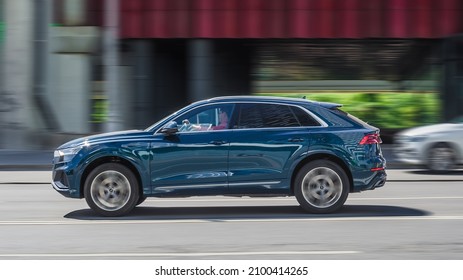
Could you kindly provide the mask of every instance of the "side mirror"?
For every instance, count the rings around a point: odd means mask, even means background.
[[[166,135],[172,135],[177,133],[178,131],[178,126],[177,122],[173,121],[169,121],[163,128],[161,128],[160,132]]]

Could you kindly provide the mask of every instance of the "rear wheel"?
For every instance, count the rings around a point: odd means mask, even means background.
[[[429,151],[428,158],[428,163],[427,165],[430,170],[439,172],[451,170],[455,168],[455,157],[454,150],[448,144],[444,143],[440,143],[431,147]]]
[[[130,212],[136,205],[139,200],[139,187],[135,176],[132,171],[123,165],[116,163],[105,163],[95,168],[89,175],[86,180],[84,188],[85,198],[89,207],[99,214],[105,216],[121,216]]]
[[[328,160],[315,160],[303,166],[296,176],[294,189],[296,198],[303,209],[308,212],[313,213],[331,213],[341,208],[347,199],[350,187],[348,178],[345,171],[337,164]]]

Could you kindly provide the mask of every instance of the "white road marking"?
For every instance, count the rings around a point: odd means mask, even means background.
[[[375,198],[348,198],[348,200],[426,200],[445,199],[463,199],[463,197],[461,196],[443,197],[445,196],[439,196],[435,197],[393,197],[387,198],[389,197]]]
[[[0,254],[0,257],[7,258],[12,258],[16,257],[20,258],[45,257],[53,258],[72,257],[82,258],[95,257],[103,258],[112,257],[196,257],[227,256],[253,256],[276,255],[280,256],[287,255],[330,255],[353,254],[363,253],[360,251],[267,251],[263,251],[261,252],[210,252],[188,253],[82,253],[56,254],[52,253],[48,254]]]
[[[234,223],[263,223],[286,222],[328,222],[332,221],[341,222],[364,221],[439,221],[446,220],[448,221],[463,220],[463,216],[384,216],[362,217],[337,217],[319,218],[314,216],[307,218],[300,218],[296,216],[293,218],[280,218],[244,219],[212,218],[194,219],[174,219],[176,218],[157,220],[98,220],[84,221],[80,220],[44,221],[0,221],[0,226],[18,225],[18,226],[41,225],[104,225],[145,224],[172,224],[195,223],[215,223],[219,222]]]

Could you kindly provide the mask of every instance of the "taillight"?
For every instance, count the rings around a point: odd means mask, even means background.
[[[365,135],[359,143],[360,145],[377,144],[381,144],[382,142],[382,141],[378,133],[375,133],[371,134]]]
[[[385,167],[378,167],[376,168],[371,168],[370,170],[373,172],[378,171],[385,170]]]

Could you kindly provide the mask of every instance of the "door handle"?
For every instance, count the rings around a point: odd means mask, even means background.
[[[226,141],[216,140],[214,141],[209,142],[209,144],[216,145],[223,145],[228,143]]]
[[[302,138],[289,138],[288,141],[293,143],[300,142],[304,142],[304,139]]]

